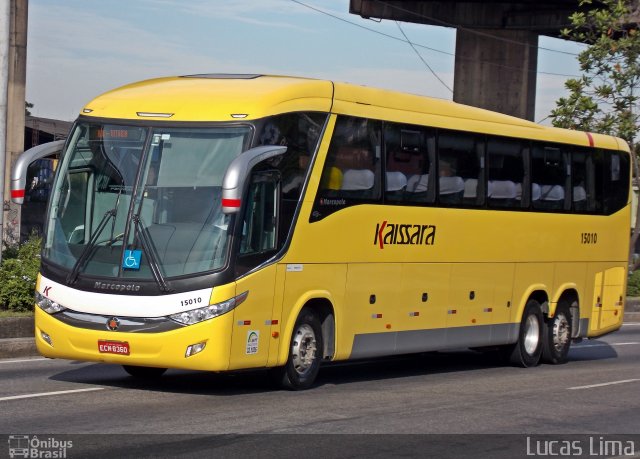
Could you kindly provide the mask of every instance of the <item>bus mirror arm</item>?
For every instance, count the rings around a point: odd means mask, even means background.
[[[14,165],[11,172],[11,198],[12,202],[19,205],[23,205],[27,183],[27,175],[28,167],[35,161],[46,157],[60,154],[64,146],[65,140],[56,141],[38,145],[24,152],[19,156]]]
[[[237,213],[240,208],[244,184],[251,170],[258,164],[268,159],[284,154],[287,150],[287,146],[281,146],[268,145],[253,148],[241,154],[232,161],[225,173],[222,184],[222,213],[229,214]]]

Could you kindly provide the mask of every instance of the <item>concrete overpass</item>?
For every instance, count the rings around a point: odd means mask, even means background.
[[[530,120],[534,120],[539,35],[558,36],[561,29],[569,25],[568,17],[579,9],[578,0],[520,0],[516,1],[450,0],[350,0],[350,13],[365,17],[450,27],[457,29],[453,101],[488,109]],[[600,2],[594,1],[592,6],[598,6]]]

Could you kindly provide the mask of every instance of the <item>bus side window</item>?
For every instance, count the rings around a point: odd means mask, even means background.
[[[306,112],[295,112],[268,117],[257,124],[256,145],[286,145],[288,151],[271,165],[280,172],[282,178],[281,189],[280,214],[280,221],[278,239],[279,248],[284,244],[291,230],[299,200],[302,196],[312,159],[317,149],[321,134],[328,116],[324,113]]]
[[[436,155],[433,147],[435,134],[432,130],[419,126],[385,123],[385,201],[390,202],[433,203],[434,193],[429,194],[429,175],[432,159]],[[429,144],[433,145],[430,153]]]
[[[572,193],[572,208],[575,212],[584,213],[589,213],[595,211],[595,184],[592,170],[590,171],[593,167],[588,160],[588,156],[585,151],[572,151],[571,171]]]
[[[605,207],[604,212],[609,215],[623,208],[626,204],[629,198],[628,194],[630,169],[629,156],[620,152],[607,152],[608,173],[605,178]]]
[[[280,172],[282,176],[282,188],[283,198],[287,200],[297,202],[301,195],[311,159],[317,148],[321,132],[327,118],[327,114],[310,112],[294,112],[265,118],[258,128],[256,145],[287,145],[287,151],[278,163],[274,165]]]
[[[568,199],[570,195],[570,190],[568,190],[569,167],[566,160],[567,156],[560,148],[554,146],[537,144],[533,146],[531,162],[532,164],[532,205],[534,209],[555,211],[568,210],[570,202]],[[540,189],[533,190],[536,185]]]
[[[359,201],[371,201],[379,199],[381,187],[381,122],[374,120],[342,116],[337,120],[321,179],[319,196],[324,197],[332,197],[349,199],[349,204]]]
[[[455,151],[448,149],[439,149],[438,163],[439,183],[439,196],[438,200],[441,204],[448,205],[461,205],[464,195],[464,180],[457,174],[458,163],[458,159],[455,155]]]
[[[487,144],[488,162],[488,174],[487,191],[488,205],[492,208],[520,208],[523,201],[528,203],[528,197],[523,195],[523,186],[525,182],[525,174],[523,148],[522,142],[508,139],[496,138],[490,138]]]
[[[629,198],[628,193],[629,185],[630,163],[629,156],[623,152],[608,151],[597,149],[581,149],[572,151],[571,161],[572,211],[583,213],[604,214],[609,215],[621,209],[626,205]]]
[[[482,156],[482,149],[476,136],[464,133],[449,131],[442,131],[438,137],[438,202],[443,205],[459,206],[466,205],[475,206],[483,203]]]

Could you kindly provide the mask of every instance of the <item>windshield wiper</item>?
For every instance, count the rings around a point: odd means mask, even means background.
[[[113,244],[114,238],[114,234],[116,222],[116,221],[115,217],[112,222],[111,228],[111,232],[109,240],[111,241],[110,245]],[[123,183],[119,191],[117,196],[116,201],[114,208],[114,210],[118,208],[121,195],[122,191],[124,188],[124,180]]]
[[[67,276],[66,281],[68,285],[72,285],[77,279],[80,269],[83,268],[90,253],[96,245],[98,238],[106,226],[109,220],[113,217],[112,232],[110,240],[113,244],[113,234],[120,197],[124,187],[124,181],[122,186],[121,186],[117,194],[115,206],[111,209],[107,211],[99,223],[97,228],[91,236],[89,241],[80,254],[69,275]]]
[[[161,290],[166,293],[173,291],[167,284],[159,267],[157,257],[149,235],[147,230],[138,214],[134,214],[132,217],[132,221],[134,225],[134,230],[138,237],[145,252],[148,256],[148,263],[155,280]]]
[[[111,218],[115,218],[117,211],[117,207],[115,207],[107,211],[99,223],[97,228],[91,236],[89,241],[80,254],[66,280],[67,285],[72,285],[77,279],[78,273],[85,263],[90,253],[97,244],[97,240]]]

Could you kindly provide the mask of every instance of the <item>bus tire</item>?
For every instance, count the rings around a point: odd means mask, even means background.
[[[123,365],[123,369],[131,376],[137,379],[152,380],[160,378],[167,370],[167,368],[146,367],[126,365]]]
[[[554,364],[566,363],[571,343],[572,329],[572,319],[570,309],[568,303],[562,302],[557,305],[554,317],[546,321],[543,331],[543,345],[542,358],[543,362]]]
[[[318,374],[322,358],[323,346],[323,338],[320,320],[313,310],[308,308],[303,308],[296,321],[291,339],[288,360],[284,367],[275,369],[275,375],[276,379],[282,387],[291,390],[304,390],[312,386]]]
[[[519,329],[518,341],[512,347],[509,358],[510,363],[516,366],[525,367],[532,367],[538,365],[541,357],[543,345],[543,328],[544,326],[543,317],[540,305],[536,300],[530,298],[525,307]]]

